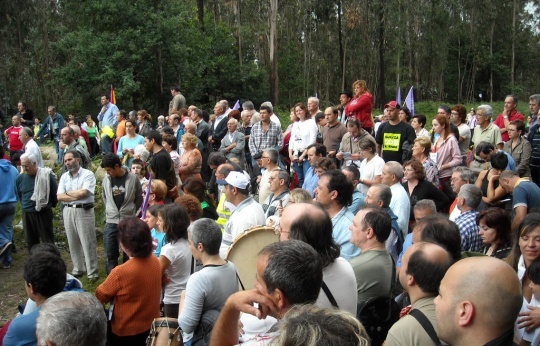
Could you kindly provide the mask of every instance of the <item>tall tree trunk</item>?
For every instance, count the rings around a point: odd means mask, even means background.
[[[197,9],[198,19],[201,31],[205,32],[204,19],[204,0],[197,0]]]
[[[490,74],[489,84],[490,90],[490,102],[493,102],[494,83],[493,76],[493,46],[495,27],[495,21],[492,22],[492,23],[490,35],[490,68],[489,66]]]
[[[338,31],[339,49],[340,61],[341,83],[341,89],[344,90],[345,88],[346,83],[345,78],[345,58],[343,42],[342,27],[342,2],[343,1],[339,0],[337,2],[338,24]]]
[[[240,0],[237,0],[236,4],[237,6],[236,10],[237,18],[236,17],[237,25],[237,36],[238,52],[238,56],[239,64],[241,67],[243,63],[242,54],[242,44],[241,25],[241,21],[240,4]]]
[[[271,93],[270,97],[271,101],[274,105],[278,104],[279,86],[278,72],[277,37],[277,24],[278,4],[278,0],[270,0],[270,14],[269,18],[270,24],[270,38],[269,42],[270,70],[271,68],[270,77],[270,85]]]
[[[379,26],[378,30],[379,36],[378,48],[379,56],[379,76],[377,102],[378,106],[382,106],[386,98],[385,93],[385,37],[385,25],[384,4],[384,0],[379,0],[379,14],[378,12],[379,20]]]
[[[516,30],[516,26],[517,10],[518,0],[514,0],[513,3],[513,8],[512,29],[512,36],[511,57],[511,92],[514,92],[515,78],[515,50]]]

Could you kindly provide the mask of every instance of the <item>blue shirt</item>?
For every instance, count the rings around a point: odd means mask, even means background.
[[[2,180],[2,184],[0,184],[0,204],[11,203],[17,202],[17,199],[15,191],[15,186],[16,180],[19,174],[16,168],[12,165],[10,161],[0,158],[0,176]]]
[[[314,191],[318,184],[319,179],[317,175],[313,166],[310,166],[306,173],[304,177],[304,181],[302,187],[302,188],[306,190],[310,193],[313,198],[314,196]]]
[[[37,309],[29,314],[25,315],[21,315],[14,319],[11,323],[9,327],[6,335],[3,341],[3,346],[28,346],[37,344],[36,329],[37,317],[38,319],[41,308],[42,307],[38,307]]]
[[[482,240],[479,234],[479,227],[476,222],[476,218],[479,213],[474,210],[470,210],[463,213],[456,218],[455,222],[459,228],[460,233],[461,237],[461,251],[472,251],[479,252],[482,245]]]
[[[340,256],[344,258],[348,261],[357,256],[360,255],[361,251],[360,249],[350,242],[351,232],[349,228],[353,221],[354,216],[347,207],[343,207],[338,214],[337,214],[332,218],[333,232],[333,237],[337,244],[339,244],[341,248]]]
[[[98,119],[101,123],[102,122],[101,126],[108,126],[113,127],[116,122],[116,115],[119,111],[118,107],[116,105],[109,102],[107,106],[107,109],[105,113],[98,113]]]
[[[515,161],[512,156],[508,153],[504,151],[500,150],[498,151],[500,152],[504,152],[508,159],[508,164],[506,168],[506,170],[510,170],[515,171],[517,170],[517,165],[516,167]]]
[[[152,243],[154,251],[154,253],[156,257],[160,257],[160,253],[163,246],[167,244],[165,232],[159,232],[154,227],[151,231]]]
[[[399,256],[396,267],[401,267],[402,265],[402,259],[405,252],[406,252],[408,248],[412,246],[413,242],[412,241],[412,233],[409,233],[405,238],[403,246],[403,249]]]
[[[356,190],[353,193],[352,198],[352,202],[348,207],[348,209],[354,214],[352,215],[356,215],[359,210],[365,203],[365,197],[360,191]]]

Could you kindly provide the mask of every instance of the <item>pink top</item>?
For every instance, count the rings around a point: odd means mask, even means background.
[[[439,177],[442,178],[448,177],[452,175],[452,168],[462,164],[462,159],[459,148],[458,141],[452,133],[447,136],[447,137],[442,143],[439,147],[433,146],[431,158],[435,158],[436,163],[439,173]],[[451,166],[444,169],[441,167],[444,165]],[[436,157],[434,157],[433,153],[436,153]]]

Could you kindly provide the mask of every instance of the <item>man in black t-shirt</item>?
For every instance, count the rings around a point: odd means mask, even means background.
[[[162,136],[158,131],[152,130],[147,133],[145,139],[145,147],[151,154],[149,164],[154,179],[163,180],[166,184],[169,192],[176,186],[176,176],[173,163],[169,153],[166,152],[161,145],[162,141]]]
[[[391,101],[383,107],[388,110],[388,122],[381,124],[377,132],[376,139],[378,153],[383,158],[385,162],[394,161],[399,162],[401,165],[403,162],[403,156],[404,150],[411,150],[415,139],[416,139],[416,134],[411,125],[405,122],[401,122],[399,118],[399,111],[402,107],[395,101]]]
[[[116,154],[112,153],[104,154],[101,166],[106,170],[107,175],[103,180],[103,197],[106,213],[106,223],[104,233],[104,239],[106,254],[106,263],[107,275],[118,263],[119,252],[118,235],[118,225],[121,220],[127,217],[135,216],[137,211],[141,206],[143,201],[141,185],[137,176],[126,169],[122,167],[120,159]]]

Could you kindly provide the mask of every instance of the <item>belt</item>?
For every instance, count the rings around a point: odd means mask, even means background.
[[[94,204],[92,203],[85,203],[81,204],[66,204],[66,207],[73,208],[84,208],[86,210],[90,209],[94,207]]]
[[[486,163],[486,161],[484,160],[476,159],[475,157],[475,161],[479,162],[480,163]]]

